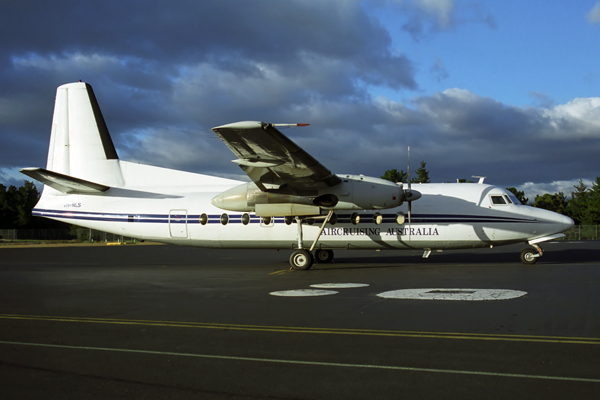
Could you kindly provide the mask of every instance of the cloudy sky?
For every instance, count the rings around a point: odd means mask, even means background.
[[[396,0],[355,1],[351,0],[245,0],[191,1],[127,0],[78,1],[8,0],[0,3],[0,183],[21,185],[20,167],[45,166],[56,86],[80,80],[92,84],[121,159],[232,178],[244,178],[229,149],[210,131],[211,127],[242,120],[259,120],[278,123],[310,123],[309,127],[283,131],[334,172],[379,176],[389,168],[406,169],[408,145],[414,170],[423,159],[434,182],[451,182],[476,175],[487,177],[486,183],[523,188],[530,197],[546,192],[569,191],[580,178],[588,182],[600,175],[600,3],[595,0],[556,1]]]

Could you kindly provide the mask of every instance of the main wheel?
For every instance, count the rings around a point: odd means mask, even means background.
[[[533,249],[527,248],[522,251],[520,257],[523,264],[528,265],[532,265],[536,263],[539,257],[535,256],[538,255],[537,251]]]
[[[331,250],[326,250],[320,249],[315,251],[315,261],[318,263],[331,263],[334,257],[334,252]]]
[[[314,260],[312,255],[309,251],[305,250],[297,250],[292,253],[290,257],[289,262],[291,266],[294,270],[308,270],[312,265]]]

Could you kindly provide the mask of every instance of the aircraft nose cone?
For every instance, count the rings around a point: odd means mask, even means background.
[[[562,215],[560,215],[557,222],[561,227],[561,232],[567,231],[568,230],[574,226],[574,220],[569,217]]]

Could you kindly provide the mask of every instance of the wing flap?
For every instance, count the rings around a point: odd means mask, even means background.
[[[273,124],[255,121],[244,121],[212,128],[214,132],[220,137],[239,159],[235,161],[261,190],[269,192],[268,186],[275,186],[279,187],[278,191],[298,195],[310,195],[321,189],[337,185],[342,181],[323,165],[275,128]]]
[[[70,194],[97,194],[107,191],[110,187],[81,179],[40,168],[25,168],[20,170],[20,172],[63,193]]]

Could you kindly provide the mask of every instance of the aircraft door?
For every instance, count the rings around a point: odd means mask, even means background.
[[[187,225],[187,210],[170,210],[169,217],[169,224],[170,236],[176,238],[188,238]]]

